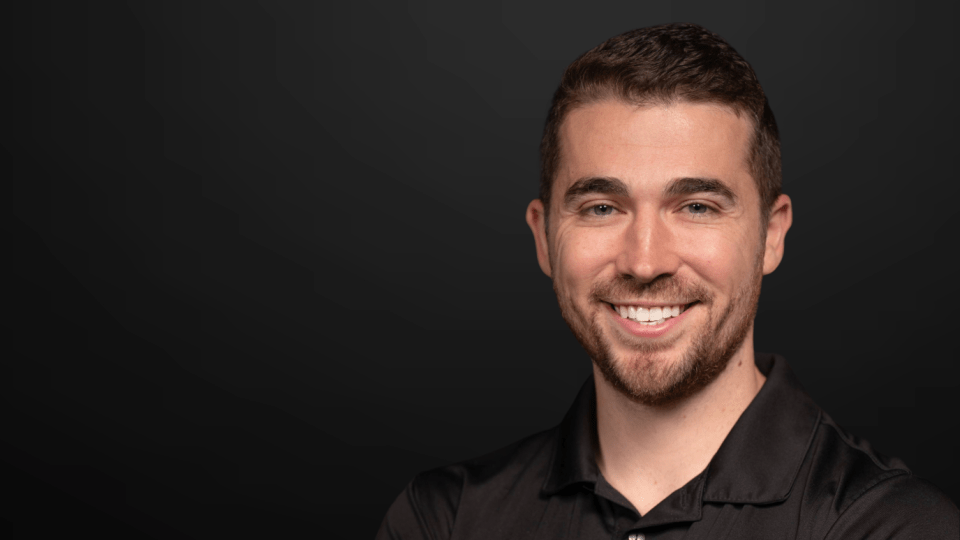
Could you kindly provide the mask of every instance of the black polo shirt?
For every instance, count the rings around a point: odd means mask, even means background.
[[[560,425],[481,458],[419,474],[388,510],[377,539],[550,539],[575,538],[664,540],[669,539],[816,539],[916,538],[957,540],[960,536],[960,513],[954,503],[935,487],[912,474],[902,461],[875,453],[867,442],[845,432],[811,401],[781,356],[758,355],[755,362],[768,379],[731,431],[706,469],[643,516],[603,478],[594,459],[597,446],[594,381],[589,378]]]

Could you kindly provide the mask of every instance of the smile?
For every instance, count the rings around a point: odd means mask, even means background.
[[[670,318],[677,317],[687,309],[690,305],[666,305],[649,308],[637,306],[621,305],[617,305],[611,304],[614,310],[623,318],[649,326],[655,326],[663,323]]]

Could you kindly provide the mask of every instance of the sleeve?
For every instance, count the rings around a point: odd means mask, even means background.
[[[397,498],[386,513],[375,540],[447,540],[451,538],[462,489],[462,483],[458,475],[446,470],[440,469],[418,475]]]
[[[826,536],[826,540],[853,539],[875,540],[886,539],[895,540],[918,539],[932,540],[941,539],[957,540],[960,536],[960,511],[951,499],[930,483],[910,474],[905,474],[882,481],[866,491],[843,511]]]

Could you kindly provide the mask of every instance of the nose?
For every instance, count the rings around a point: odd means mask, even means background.
[[[619,254],[616,261],[618,274],[631,276],[644,284],[664,275],[674,275],[681,264],[676,235],[662,217],[655,212],[636,213],[629,226],[623,232]]]

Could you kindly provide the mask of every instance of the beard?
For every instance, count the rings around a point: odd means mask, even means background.
[[[644,298],[654,300],[695,299],[697,307],[706,308],[708,319],[678,360],[671,361],[660,354],[675,344],[679,336],[672,340],[653,343],[639,338],[629,345],[631,352],[623,358],[616,358],[609,338],[603,332],[601,322],[602,313],[596,309],[591,317],[573,302],[571,296],[554,284],[563,318],[611,386],[634,402],[650,406],[665,406],[695,394],[716,379],[726,368],[731,358],[741,347],[750,330],[756,314],[762,278],[763,251],[761,249],[751,278],[737,291],[728,304],[717,311],[715,296],[703,284],[675,276],[664,275],[646,283],[641,283],[631,276],[621,275],[611,282],[599,283],[594,286],[589,299],[591,305],[604,305],[603,298]]]

